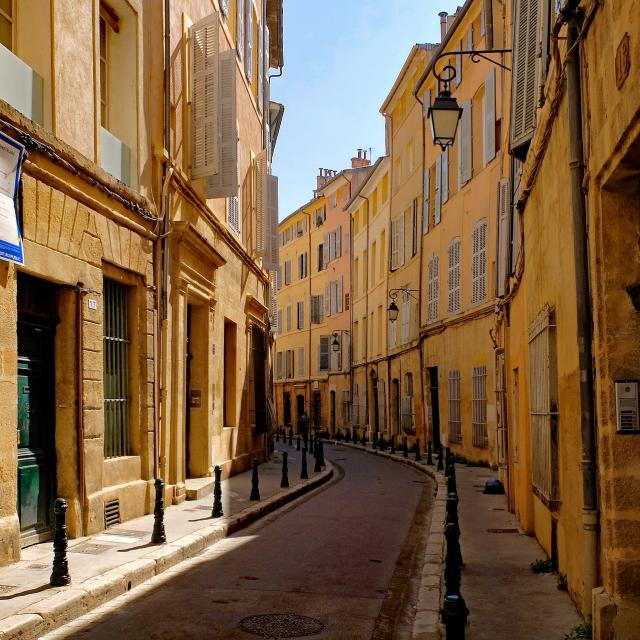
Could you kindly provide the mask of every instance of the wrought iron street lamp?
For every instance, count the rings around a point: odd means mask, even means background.
[[[418,300],[418,298],[411,294],[418,293],[420,291],[407,288],[398,288],[394,289],[390,289],[388,293],[391,301],[389,306],[387,310],[390,322],[394,322],[397,320],[399,313],[399,309],[396,302],[397,297],[399,292],[406,296],[414,298],[414,300]]]

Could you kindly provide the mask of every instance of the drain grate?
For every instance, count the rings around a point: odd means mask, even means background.
[[[519,529],[515,528],[491,528],[486,530],[489,533],[519,533]]]
[[[106,501],[104,504],[104,510],[105,526],[110,527],[121,523],[121,519],[119,505],[119,499],[113,499],[115,500]]]
[[[27,568],[32,569],[46,569],[50,567],[51,566],[50,564],[42,563],[33,563],[28,565],[27,564]]]
[[[85,542],[70,548],[67,550],[71,553],[79,553],[91,555],[98,555],[108,550],[114,548],[109,545],[93,544],[95,543]]]
[[[0,593],[6,593],[16,588],[16,586],[14,585],[6,585],[0,584]]]
[[[265,614],[246,617],[240,621],[240,627],[245,631],[262,637],[271,639],[276,638],[296,638],[309,636],[317,634],[324,630],[324,624],[316,619],[291,613],[283,613],[279,614]]]

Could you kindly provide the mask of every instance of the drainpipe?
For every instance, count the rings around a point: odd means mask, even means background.
[[[365,339],[365,364],[364,368],[365,372],[365,416],[366,424],[369,424],[369,402],[368,371],[369,357],[368,350],[369,344],[368,337],[370,329],[369,324],[369,291],[368,287],[369,283],[369,262],[370,258],[369,253],[369,236],[370,214],[370,202],[368,197],[358,194],[358,196],[366,201],[367,205],[366,245],[367,247],[367,264],[363,265],[365,270],[365,316],[367,320]]]
[[[569,152],[574,255],[576,278],[577,322],[580,378],[580,418],[582,449],[583,525],[584,586],[583,599],[583,613],[588,616],[591,611],[591,596],[597,580],[598,510],[596,479],[596,454],[593,375],[592,366],[592,319],[589,280],[589,264],[586,202],[583,183],[585,173],[582,128],[582,101],[580,42],[580,28],[583,14],[575,9],[576,1],[571,11],[566,14],[568,21],[568,53],[566,63],[569,127]]]
[[[82,313],[83,295],[85,291],[84,286],[82,282],[78,282],[76,289],[76,346],[77,408],[77,456],[79,487],[79,501],[80,511],[79,515],[80,531],[78,532],[80,537],[85,535],[85,508],[86,496],[85,473],[84,438],[84,420],[83,389],[83,326]]]

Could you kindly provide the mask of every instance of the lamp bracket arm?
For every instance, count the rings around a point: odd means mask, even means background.
[[[469,55],[473,63],[478,63],[482,59],[487,61],[508,71],[512,71],[509,67],[494,59],[488,56],[492,54],[499,54],[512,53],[512,49],[489,49],[485,50],[456,50],[443,52],[436,56],[432,64],[432,71],[434,75],[439,81],[447,84],[453,81],[457,75],[455,69],[452,65],[448,64],[438,73],[436,69],[437,62],[441,59],[448,57],[460,55]],[[448,75],[443,76],[445,70]]]

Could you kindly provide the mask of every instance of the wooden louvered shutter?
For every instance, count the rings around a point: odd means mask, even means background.
[[[267,269],[273,269],[277,268],[279,257],[278,228],[278,177],[267,174],[267,209],[266,216],[267,220],[266,225],[267,243],[265,255],[263,261],[263,267]]]
[[[502,178],[498,185],[498,241],[497,264],[497,281],[496,294],[500,297],[504,296],[506,292],[506,284],[509,268],[508,264],[509,258],[509,239],[510,241],[509,226],[510,190],[510,183],[508,178]]]
[[[258,109],[262,113],[264,105],[263,103],[264,99],[264,85],[263,81],[264,65],[264,32],[261,23],[258,21],[258,52],[257,75],[257,87],[258,91],[257,102]]]
[[[220,164],[219,171],[216,175],[208,176],[206,182],[206,198],[213,198],[237,196],[239,191],[238,170],[238,142],[236,104],[236,68],[235,53],[232,49],[220,54],[219,93],[219,146]]]
[[[191,143],[191,178],[196,179],[216,174],[219,169],[218,144],[218,94],[219,88],[218,77],[219,25],[217,13],[213,13],[192,26],[190,30],[192,122]]]
[[[267,248],[267,192],[268,188],[267,181],[267,166],[266,151],[264,150],[255,158],[256,194],[256,251],[258,256],[265,256]]]
[[[329,316],[332,315],[331,302],[331,287],[330,283],[326,283],[325,286],[325,299],[324,297],[325,302],[324,306],[325,310],[325,316]]]
[[[245,59],[244,57],[245,72],[247,80],[251,84],[253,77],[253,54],[254,34],[253,11],[253,4],[252,0],[246,0],[245,27]]]
[[[330,234],[325,232],[323,242],[323,260],[322,269],[324,270],[327,268],[329,260],[329,256]]]
[[[341,235],[342,229],[340,225],[335,231],[335,257],[337,258],[341,256],[341,239],[342,239]]]
[[[404,219],[405,217],[403,213],[397,220],[398,230],[398,238],[397,243],[398,251],[397,249],[398,257],[398,267],[404,265],[405,261],[405,228]]]
[[[424,171],[423,182],[423,234],[426,234],[429,230],[430,202],[430,169],[426,168]]]
[[[441,207],[442,203],[441,194],[441,184],[442,162],[442,155],[439,155],[436,159],[435,184],[435,202],[434,223],[435,225],[439,224],[441,217]]]
[[[535,129],[536,119],[537,60],[539,51],[540,29],[539,0],[518,0],[515,4],[515,12],[513,41],[512,102],[510,150],[517,149],[530,140]]]
[[[245,4],[251,0],[236,0],[237,4],[237,10],[236,14],[237,18],[236,49],[238,57],[242,60],[244,55],[245,38],[244,31],[244,26]]]
[[[472,151],[473,147],[472,132],[472,101],[469,100],[462,104],[463,111],[461,119],[458,149],[458,169],[459,187],[461,187],[471,179],[472,175],[472,159],[473,155]]]
[[[342,314],[343,310],[343,275],[337,281],[337,312]]]
[[[449,197],[449,151],[450,147],[447,147],[445,151],[441,154],[441,193],[442,203],[447,202]]]
[[[485,82],[484,107],[483,111],[484,123],[484,162],[485,166],[493,160],[496,154],[496,76],[495,69],[491,69]]]

